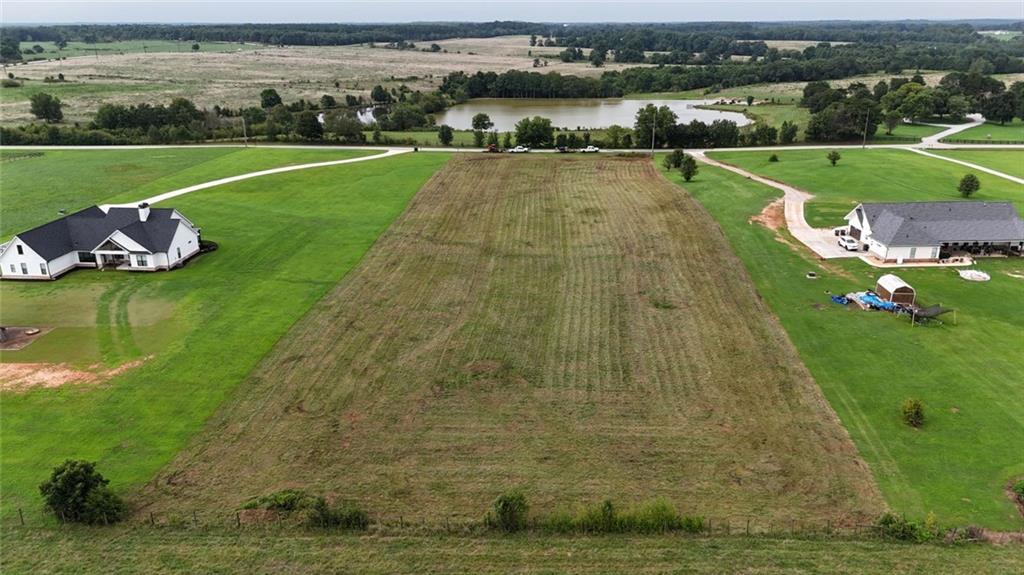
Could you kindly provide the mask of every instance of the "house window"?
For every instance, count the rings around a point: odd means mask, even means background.
[[[180,247],[178,247],[176,248],[177,254],[177,259],[179,259],[180,260],[182,256],[181,255],[181,251]]]
[[[42,275],[48,275],[47,272],[46,264],[45,263],[41,263],[39,264],[40,268],[40,271]]]
[[[10,264],[10,269],[11,273],[16,273],[16,269],[15,264]]]
[[[21,270],[23,275],[28,275],[28,268],[26,263],[21,263]]]
[[[137,266],[144,267],[148,266],[148,261],[146,256],[144,255],[138,255],[137,254],[136,259]]]
[[[910,252],[909,259],[914,259],[916,256],[917,247],[911,247]]]
[[[90,252],[80,251],[78,255],[79,262],[84,263],[96,263],[96,255]]]
[[[23,246],[19,244],[19,245],[16,246],[17,252],[20,255],[24,255],[24,253]]]

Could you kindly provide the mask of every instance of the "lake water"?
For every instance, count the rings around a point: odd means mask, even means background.
[[[467,130],[472,128],[471,121],[473,116],[479,113],[487,113],[497,131],[513,131],[516,123],[524,117],[540,116],[551,119],[555,127],[573,129],[597,129],[615,125],[632,127],[638,110],[649,104],[669,107],[678,117],[680,123],[687,123],[694,119],[709,123],[719,119],[731,120],[742,126],[751,122],[742,113],[699,109],[695,106],[711,102],[703,100],[637,100],[615,99],[475,99],[466,103],[454,106],[435,115],[437,125],[446,124],[456,129]]]

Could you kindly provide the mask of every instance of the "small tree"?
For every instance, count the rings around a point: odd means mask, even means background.
[[[769,158],[769,162],[778,162],[779,160],[778,155],[773,153]]]
[[[698,167],[697,163],[692,156],[686,154],[681,163],[680,170],[685,181],[688,182],[698,173]]]
[[[974,174],[968,173],[960,180],[958,190],[964,198],[968,198],[978,191],[980,188],[980,181]]]
[[[193,43],[191,46],[191,50],[194,52],[198,52],[200,49],[200,45],[197,43]]]
[[[39,486],[45,504],[60,520],[93,524],[118,522],[125,514],[126,507],[122,500],[108,488],[109,480],[105,479],[95,468],[95,462],[67,460],[52,471],[50,477]]]
[[[491,132],[487,133],[487,144],[489,145],[498,146],[499,142],[497,132]]]
[[[512,532],[520,530],[526,526],[527,515],[529,507],[525,496],[520,490],[514,490],[499,496],[494,502],[492,522],[496,526],[508,532]]]
[[[323,94],[320,99],[320,107],[323,109],[329,109],[337,107],[337,100],[332,96],[328,94]]]
[[[919,399],[909,398],[902,403],[901,411],[904,422],[913,427],[920,428],[924,422],[924,408],[923,404]]]
[[[275,89],[269,88],[262,91],[260,95],[261,103],[261,108],[266,109],[274,108],[282,103],[282,99]]]
[[[503,136],[502,143],[502,147],[507,148],[512,148],[512,137],[511,132],[505,132]]]
[[[485,138],[485,133],[480,130],[473,130],[474,146],[477,147],[483,147]]]
[[[296,132],[300,137],[311,140],[317,140],[322,139],[323,133],[323,126],[320,122],[316,112],[307,110],[298,114],[295,121],[295,128]]]
[[[450,146],[454,138],[454,134],[453,129],[447,125],[443,125],[439,127],[438,134],[438,138],[441,144],[445,146]]]
[[[750,95],[749,94],[746,98],[746,102],[748,106],[752,105],[754,101],[754,97]]]
[[[30,108],[32,114],[48,123],[58,122],[64,117],[61,109],[63,105],[59,99],[49,94],[40,92],[32,95],[30,98],[31,107]]]
[[[835,150],[831,150],[826,156],[833,168],[841,158],[841,156],[839,152]]]
[[[482,131],[486,131],[493,127],[494,124],[486,113],[476,113],[471,120],[472,128],[475,130]]]

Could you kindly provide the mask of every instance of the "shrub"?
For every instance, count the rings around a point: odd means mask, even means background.
[[[529,507],[525,496],[520,490],[514,490],[498,496],[493,505],[493,515],[488,522],[495,526],[508,532],[517,531],[525,527]]]
[[[667,170],[676,169],[681,167],[685,154],[682,149],[674,149],[670,154],[665,157],[664,164]]]
[[[5,78],[0,82],[0,86],[7,88],[12,88],[19,87],[22,85],[19,81],[9,78]]]
[[[841,158],[840,152],[833,150],[828,153],[826,157],[829,161],[833,168]]]
[[[890,513],[884,513],[875,524],[874,528],[877,534],[884,538],[903,541],[923,542],[932,539],[936,532],[920,523],[909,521],[905,517],[900,517]]]
[[[980,189],[980,180],[973,174],[969,173],[964,175],[958,186],[958,190],[964,198],[968,198]]]
[[[324,497],[318,497],[310,508],[306,523],[310,527],[330,529],[366,530],[369,525],[369,517],[367,513],[353,503],[344,501],[338,502],[333,506],[329,505]]]
[[[289,512],[312,506],[317,500],[317,499],[301,490],[293,489],[285,489],[269,494],[252,498],[245,502],[242,506],[243,509],[264,509],[285,512]]]
[[[111,523],[116,522],[123,518],[127,510],[123,501],[108,488],[109,481],[95,469],[95,463],[86,461],[67,460],[52,471],[49,479],[43,482],[39,488],[47,508],[64,521],[78,522],[88,524]]]
[[[1024,479],[1017,480],[1012,486],[1011,489],[1020,503],[1024,504]]]
[[[663,499],[655,499],[623,512],[617,511],[612,502],[607,500],[598,505],[586,507],[575,514],[563,512],[557,512],[545,519],[542,525],[544,529],[562,533],[573,532],[596,533],[658,533],[674,531],[697,533],[705,530],[705,520],[701,517],[681,516],[669,502]]]
[[[913,398],[909,398],[902,403],[901,411],[904,422],[913,427],[920,428],[924,422],[924,408],[923,404],[920,400]]]
[[[778,162],[779,160],[777,154],[772,154],[769,158],[769,162]]]

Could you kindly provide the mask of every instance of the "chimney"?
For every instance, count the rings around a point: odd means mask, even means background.
[[[144,202],[138,205],[139,217],[140,221],[144,222],[148,219],[150,212],[150,208],[148,203]]]

